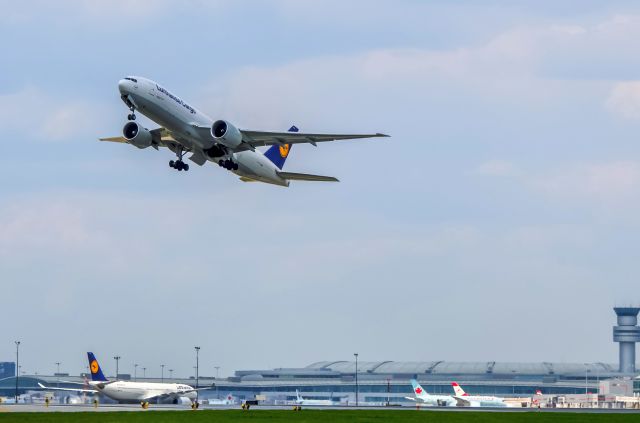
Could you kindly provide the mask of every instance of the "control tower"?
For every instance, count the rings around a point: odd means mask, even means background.
[[[635,343],[640,341],[640,327],[637,326],[637,318],[640,308],[632,307],[615,307],[614,310],[617,316],[617,326],[613,326],[613,341],[619,343],[619,371],[622,373],[631,374],[636,372],[636,347]]]

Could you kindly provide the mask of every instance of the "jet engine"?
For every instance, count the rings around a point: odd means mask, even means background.
[[[242,143],[242,135],[238,129],[230,123],[223,120],[219,120],[214,122],[211,129],[211,133],[216,143],[219,143],[231,148],[235,148]]]
[[[124,125],[123,134],[129,143],[141,149],[151,146],[153,137],[149,130],[141,126],[135,122],[131,121]]]

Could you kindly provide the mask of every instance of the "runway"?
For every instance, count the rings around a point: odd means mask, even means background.
[[[194,411],[189,406],[185,405],[151,404],[148,409],[144,409],[138,404],[101,404],[96,407],[91,404],[65,405],[49,405],[48,407],[43,404],[1,404],[0,413],[11,412],[41,413],[46,412],[151,412],[174,411]],[[423,412],[459,412],[463,413],[470,412],[505,413],[558,413],[611,414],[640,414],[640,409],[574,408],[538,408],[472,407],[422,407],[417,410]],[[362,407],[342,406],[304,406],[303,409],[310,410],[377,410],[415,412],[416,407]],[[203,405],[196,411],[207,410],[239,410],[241,405]],[[291,406],[252,406],[250,412],[265,410],[291,410]]]

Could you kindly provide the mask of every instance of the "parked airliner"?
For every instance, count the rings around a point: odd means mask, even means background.
[[[462,389],[458,383],[454,382],[452,384],[455,394],[453,398],[458,402],[458,406],[477,407],[507,407],[509,406],[502,398],[493,396],[472,396],[468,394]]]
[[[114,380],[110,381],[105,377],[97,360],[92,352],[88,352],[89,366],[91,374],[92,380],[88,382],[88,389],[61,388],[45,386],[39,383],[40,387],[49,390],[57,390],[90,393],[100,393],[119,402],[126,403],[134,403],[139,402],[143,408],[147,408],[150,401],[163,401],[179,403],[184,399],[188,399],[193,407],[198,407],[197,398],[197,390],[189,385],[169,383],[135,382]],[[209,387],[200,389],[211,389]]]
[[[123,128],[123,136],[103,138],[99,140],[132,144],[140,149],[166,147],[177,155],[177,160],[170,160],[169,166],[179,171],[189,171],[189,165],[182,160],[186,153],[191,153],[190,160],[200,166],[208,162],[213,162],[239,176],[241,180],[247,182],[256,181],[288,187],[291,180],[338,182],[335,177],[286,172],[282,168],[293,144],[306,143],[316,146],[320,142],[361,138],[388,137],[384,134],[322,134],[300,133],[294,125],[288,132],[273,132],[239,129],[225,119],[215,121],[152,80],[136,76],[129,76],[119,81],[118,86],[121,98],[131,112],[128,116],[128,121]],[[137,110],[162,127],[150,130],[135,122]],[[264,154],[255,147],[271,146]]]
[[[297,389],[296,391],[296,404],[299,405],[322,406],[329,406],[334,405],[337,403],[332,400],[306,399],[301,396],[298,391]]]
[[[412,379],[411,382],[415,396],[416,397],[404,397],[407,399],[416,402],[416,405],[435,406],[457,406],[457,401],[450,395],[434,395],[427,393],[421,385],[414,379]]]

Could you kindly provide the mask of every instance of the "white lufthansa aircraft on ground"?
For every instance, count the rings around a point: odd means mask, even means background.
[[[188,399],[193,407],[198,407],[197,398],[197,389],[188,385],[169,383],[135,382],[127,381],[109,381],[104,375],[93,353],[87,352],[88,356],[92,380],[88,382],[88,389],[61,388],[45,386],[39,383],[41,388],[49,390],[71,391],[75,392],[92,393],[100,393],[116,401],[126,403],[134,403],[139,402],[143,408],[147,408],[150,401],[154,401],[180,403],[182,399]],[[200,389],[211,389],[208,387]]]
[[[468,394],[462,389],[458,383],[454,382],[452,384],[455,394],[453,398],[458,402],[458,406],[475,407],[507,407],[509,406],[502,398],[493,396],[472,396]]]
[[[404,397],[409,400],[415,401],[418,406],[422,405],[427,406],[457,406],[457,401],[450,395],[435,395],[427,393],[421,385],[414,379],[412,379],[411,382],[415,396],[416,397]]]
[[[99,140],[132,144],[140,149],[166,147],[177,155],[177,160],[170,160],[169,166],[179,171],[189,170],[189,165],[183,162],[183,156],[187,153],[191,153],[190,160],[200,166],[209,161],[227,169],[239,176],[244,182],[257,181],[288,187],[290,180],[323,181],[339,181],[333,177],[286,172],[282,168],[293,144],[304,143],[315,145],[320,142],[360,138],[387,137],[383,134],[311,134],[299,133],[295,125],[287,132],[270,132],[239,129],[225,120],[213,120],[155,82],[141,77],[127,77],[119,81],[118,86],[122,99],[131,112],[128,116],[129,122],[124,125],[123,136],[103,138]],[[138,111],[162,127],[150,130],[135,122],[135,111]],[[271,146],[264,154],[255,149],[261,146]]]

